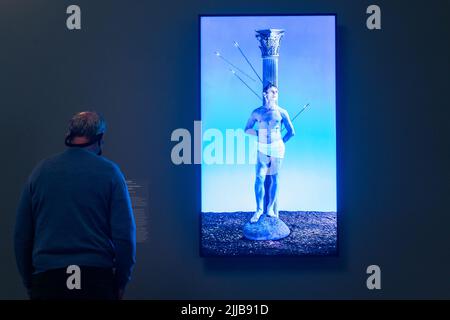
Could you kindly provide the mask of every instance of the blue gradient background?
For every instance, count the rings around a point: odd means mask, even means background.
[[[212,128],[219,129],[225,138],[225,129],[243,129],[253,109],[261,106],[261,101],[230,72],[228,65],[213,53],[218,50],[224,57],[256,79],[255,75],[233,43],[236,40],[257,71],[262,77],[262,57],[254,32],[259,29],[278,28],[286,30],[281,42],[279,64],[279,105],[287,110],[292,119],[307,102],[311,105],[293,122],[297,134],[286,145],[286,155],[280,175],[279,210],[296,211],[336,211],[336,186],[335,67],[335,16],[238,16],[228,17],[201,17],[201,113],[203,132]],[[254,164],[244,165],[230,165],[224,164],[202,165],[202,212],[220,212],[251,211],[255,210],[254,190]],[[241,74],[239,74],[257,93],[262,92],[262,86],[258,79],[254,82]],[[203,149],[213,142],[203,141]],[[225,160],[225,140],[223,154]]]

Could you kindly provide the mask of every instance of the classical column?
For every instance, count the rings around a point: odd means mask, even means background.
[[[265,180],[265,186],[264,213],[256,223],[251,223],[250,221],[244,225],[243,230],[244,237],[251,240],[278,240],[287,237],[290,233],[290,229],[282,220],[278,218],[277,200],[274,204],[274,210],[277,218],[274,218],[267,216],[267,209],[270,179],[267,176]],[[270,82],[278,87],[278,63],[280,40],[284,33],[285,30],[277,29],[256,30],[256,37],[259,41],[262,54],[263,64],[263,88]]]
[[[260,47],[262,55],[263,63],[263,88],[270,82],[278,87],[278,61],[279,55],[280,41],[284,34],[284,30],[280,29],[266,29],[262,30],[256,30],[256,37],[260,43]]]
[[[256,37],[260,43],[259,47],[261,50],[263,62],[263,88],[265,88],[268,83],[271,83],[278,87],[278,61],[279,55],[280,41],[284,34],[284,30],[280,29],[266,29],[262,30],[256,30]],[[269,201],[269,192],[270,180],[266,178],[265,184],[265,188],[264,211],[266,212],[267,205]],[[277,201],[275,201],[274,206],[274,211],[277,216],[279,215]]]

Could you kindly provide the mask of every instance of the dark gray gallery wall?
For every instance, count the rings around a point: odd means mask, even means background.
[[[446,0],[410,1],[363,0],[193,1],[62,1],[2,0],[0,4],[0,96],[1,160],[2,176],[0,210],[0,299],[20,299],[26,296],[15,267],[12,240],[15,210],[21,187],[33,167],[40,159],[64,149],[63,142],[67,121],[73,113],[85,109],[94,109],[104,113],[109,125],[104,154],[119,164],[127,177],[144,181],[149,187],[148,209],[149,240],[138,246],[137,263],[133,279],[128,288],[127,299],[242,299],[397,298],[450,298],[450,245],[448,199],[450,175],[449,139],[448,124],[450,2]],[[199,192],[198,166],[174,166],[170,160],[172,130],[182,127],[192,129],[194,120],[199,120],[198,14],[253,14],[311,13],[336,13],[338,50],[338,171],[339,257],[313,258],[199,258]],[[82,30],[71,32],[65,28],[66,6],[77,3],[82,9]],[[382,291],[369,291],[365,285],[365,268],[372,264],[380,265],[382,272]],[[382,31],[370,31],[365,27],[366,7],[377,3],[382,9]]]

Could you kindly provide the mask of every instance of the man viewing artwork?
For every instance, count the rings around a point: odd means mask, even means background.
[[[14,240],[17,265],[24,284],[31,299],[121,299],[135,263],[136,242],[135,237],[135,225],[130,198],[124,176],[116,164],[101,156],[106,123],[101,115],[95,112],[86,111],[75,114],[70,121],[65,143],[68,148],[63,152],[41,161],[32,172],[23,189],[17,212]],[[79,283],[72,286],[68,285],[71,271],[78,271]]]

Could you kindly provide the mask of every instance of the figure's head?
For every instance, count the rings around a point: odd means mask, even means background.
[[[274,84],[269,82],[264,88],[263,91],[263,93],[266,103],[276,103],[278,99],[278,88]]]
[[[74,115],[69,122],[69,129],[66,136],[66,145],[71,146],[86,147],[100,155],[102,151],[101,148],[103,141],[103,135],[106,130],[106,123],[103,117],[99,113],[90,111],[83,111],[85,112],[80,112]]]

